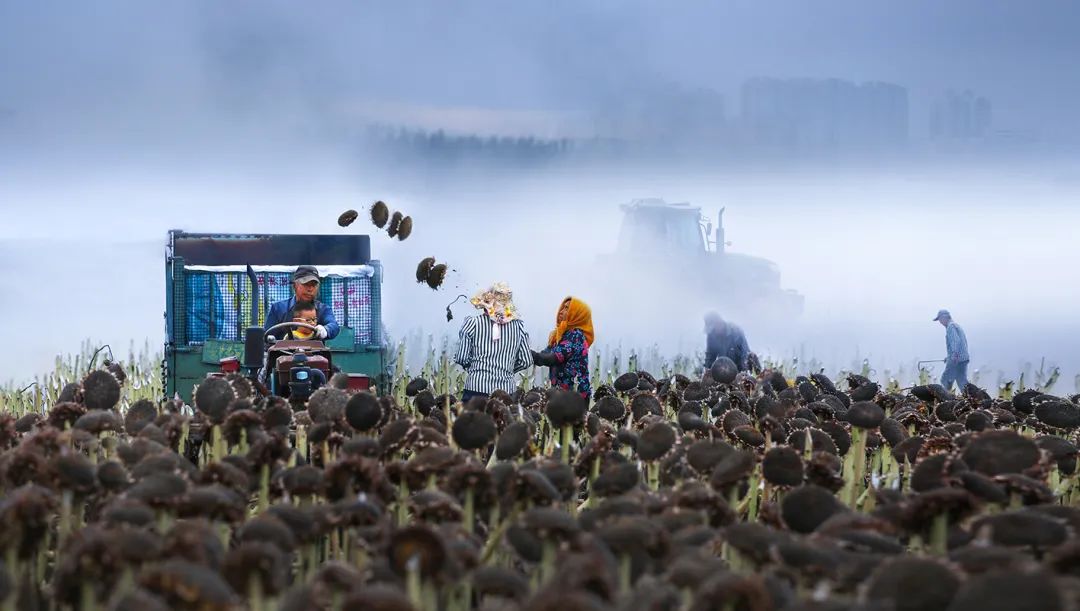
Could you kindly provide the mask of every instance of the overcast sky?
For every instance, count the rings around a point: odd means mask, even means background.
[[[598,111],[615,99],[657,87],[713,88],[727,94],[728,106],[735,109],[737,85],[751,76],[830,77],[894,82],[910,88],[914,112],[925,109],[925,100],[946,90],[968,88],[991,97],[1000,126],[1052,135],[1077,134],[1080,82],[1074,61],[1080,54],[1080,3],[1063,0],[916,0],[910,1],[822,0],[739,0],[673,3],[627,0],[532,2],[465,0],[458,2],[321,2],[304,6],[282,1],[117,0],[91,3],[1,0],[0,11],[0,125],[9,143],[58,137],[64,142],[198,140],[226,123],[251,128],[250,123],[271,122],[280,129],[333,120],[343,108],[371,101],[426,106]],[[913,129],[925,129],[925,117],[913,116]]]

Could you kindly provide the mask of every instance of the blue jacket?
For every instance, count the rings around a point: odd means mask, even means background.
[[[946,328],[946,342],[948,361],[955,363],[968,362],[970,358],[966,336],[960,325],[950,321]]]
[[[295,295],[287,299],[273,303],[265,318],[264,330],[281,323],[291,321],[290,313],[296,301]],[[319,301],[315,301],[318,324],[326,328],[328,340],[336,337],[341,329],[336,321],[332,308]],[[283,337],[287,334],[288,330],[282,329],[275,333]]]

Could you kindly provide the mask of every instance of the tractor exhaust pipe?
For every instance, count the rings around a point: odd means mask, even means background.
[[[263,366],[265,355],[265,339],[262,327],[258,326],[259,302],[260,294],[257,276],[251,266],[247,264],[246,272],[251,284],[251,291],[252,297],[250,313],[251,326],[245,328],[244,347],[244,359],[242,364],[248,377],[254,381],[257,377],[257,373]]]
[[[725,250],[725,231],[723,225],[723,215],[726,207],[722,207],[719,211],[717,221],[717,225],[715,230],[716,250],[717,254],[723,254]]]
[[[258,318],[259,304],[260,294],[257,276],[249,263],[246,267],[246,275],[250,281],[251,287],[252,299],[250,309],[250,319],[253,325],[257,324]]]

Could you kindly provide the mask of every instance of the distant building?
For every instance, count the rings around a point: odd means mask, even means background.
[[[937,140],[967,140],[988,138],[992,133],[992,105],[988,99],[966,90],[962,92],[949,91],[932,106],[930,121],[930,138]]]
[[[908,142],[909,115],[907,90],[901,86],[881,82],[855,83],[838,79],[788,79],[756,78],[744,82],[741,93],[741,104],[744,138],[749,146],[781,150],[804,151],[847,151],[900,149]]]

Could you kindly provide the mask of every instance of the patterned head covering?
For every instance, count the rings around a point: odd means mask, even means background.
[[[550,332],[548,346],[552,347],[561,340],[564,334],[571,329],[578,329],[584,334],[587,345],[594,345],[594,333],[591,310],[587,304],[579,299],[571,296],[566,298],[561,302],[559,310],[568,305],[566,319],[560,322],[557,314],[555,331]]]
[[[518,313],[513,301],[513,294],[509,286],[504,282],[496,282],[485,290],[479,292],[471,298],[470,302],[478,309],[484,312],[492,323],[493,339],[497,341],[501,337],[500,326],[518,318]]]

